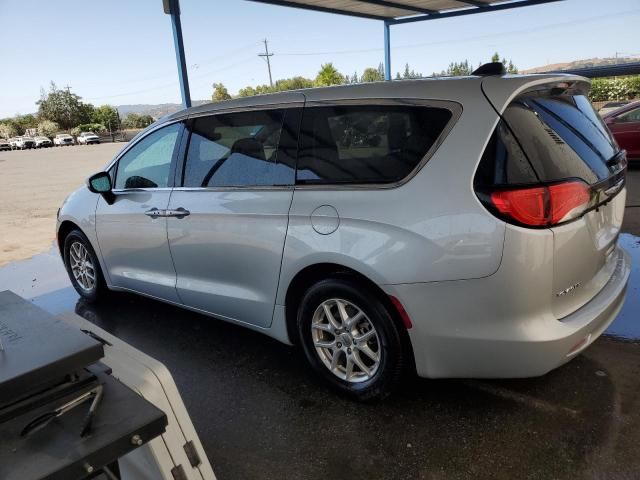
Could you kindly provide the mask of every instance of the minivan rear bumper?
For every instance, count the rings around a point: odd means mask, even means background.
[[[502,304],[514,305],[518,303],[501,297],[499,288],[488,278],[476,280],[423,284],[387,285],[384,290],[400,299],[412,320],[413,328],[408,331],[413,346],[417,372],[420,376],[432,378],[448,377],[479,378],[516,378],[540,376],[572,359],[599,337],[617,316],[624,302],[631,264],[630,256],[618,246],[613,255],[617,255],[616,266],[613,274],[601,291],[586,304],[561,320],[555,319],[549,306],[525,316],[515,314],[510,318],[504,318]],[[443,302],[449,301],[449,308],[430,308]]]

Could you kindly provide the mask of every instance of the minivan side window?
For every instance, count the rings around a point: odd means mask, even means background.
[[[618,149],[609,132],[587,99],[584,95],[525,95],[515,99],[503,113],[503,119],[513,133],[540,181],[549,182],[567,178],[581,178],[591,185],[609,177],[612,173],[611,167],[608,163],[617,153]]]
[[[141,139],[119,159],[116,172],[115,189],[142,188],[164,188],[169,186],[169,179],[171,171],[171,164],[181,128],[181,123],[175,123],[159,129]]]
[[[184,170],[183,186],[193,188],[223,187],[282,186],[293,185],[295,174],[295,155],[290,155],[280,147],[283,140],[291,138],[291,132],[283,132],[286,110],[281,110],[250,111],[218,114],[194,119],[190,127],[191,132]]]
[[[315,184],[392,183],[402,180],[416,168],[445,129],[452,116],[451,110],[422,106],[370,105],[350,106],[306,107],[304,111],[300,136],[300,146],[297,168],[297,184]]]

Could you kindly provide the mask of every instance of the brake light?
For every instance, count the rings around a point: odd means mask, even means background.
[[[547,186],[540,186],[494,191],[491,195],[491,201],[494,207],[502,214],[508,218],[528,226],[551,226],[580,216],[589,205],[590,197],[590,191],[587,185],[579,181],[570,181]]]

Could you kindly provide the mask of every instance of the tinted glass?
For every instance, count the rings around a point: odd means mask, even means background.
[[[634,109],[624,113],[616,117],[616,120],[621,123],[632,122],[640,122],[640,107],[635,109]]]
[[[279,148],[281,140],[285,111],[279,109],[271,111],[257,111],[222,114],[198,118],[193,121],[185,168],[183,186],[188,187],[266,186],[292,185],[295,173],[294,161]]]
[[[510,104],[503,117],[518,141],[540,181],[551,181],[574,177],[580,178],[591,184],[611,176],[611,170],[606,163],[615,156],[617,149],[608,130],[587,99],[583,95],[565,96],[526,96],[518,99]]]
[[[475,177],[476,186],[511,185],[537,183],[537,177],[528,159],[510,130],[502,120],[498,126],[485,150],[479,167]]]
[[[298,183],[387,183],[401,180],[413,171],[443,131],[452,115],[449,110],[438,108],[395,106],[336,106],[306,108],[303,115],[298,163],[297,178]]]
[[[132,147],[118,162],[115,185],[115,189],[132,188],[163,188],[169,186],[169,178],[171,170],[171,163],[181,126],[177,123],[160,129],[146,136]]]

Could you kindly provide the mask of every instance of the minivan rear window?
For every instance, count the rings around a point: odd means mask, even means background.
[[[580,178],[591,185],[608,178],[612,173],[612,167],[609,163],[616,155],[618,148],[610,133],[589,102],[585,95],[525,95],[512,102],[503,114],[503,119],[527,157],[531,167],[539,182],[551,182],[568,178]]]
[[[415,169],[444,131],[452,116],[448,109],[420,106],[372,105],[346,106],[308,107],[304,109],[297,166],[297,184],[325,184],[392,183],[403,179]]]

